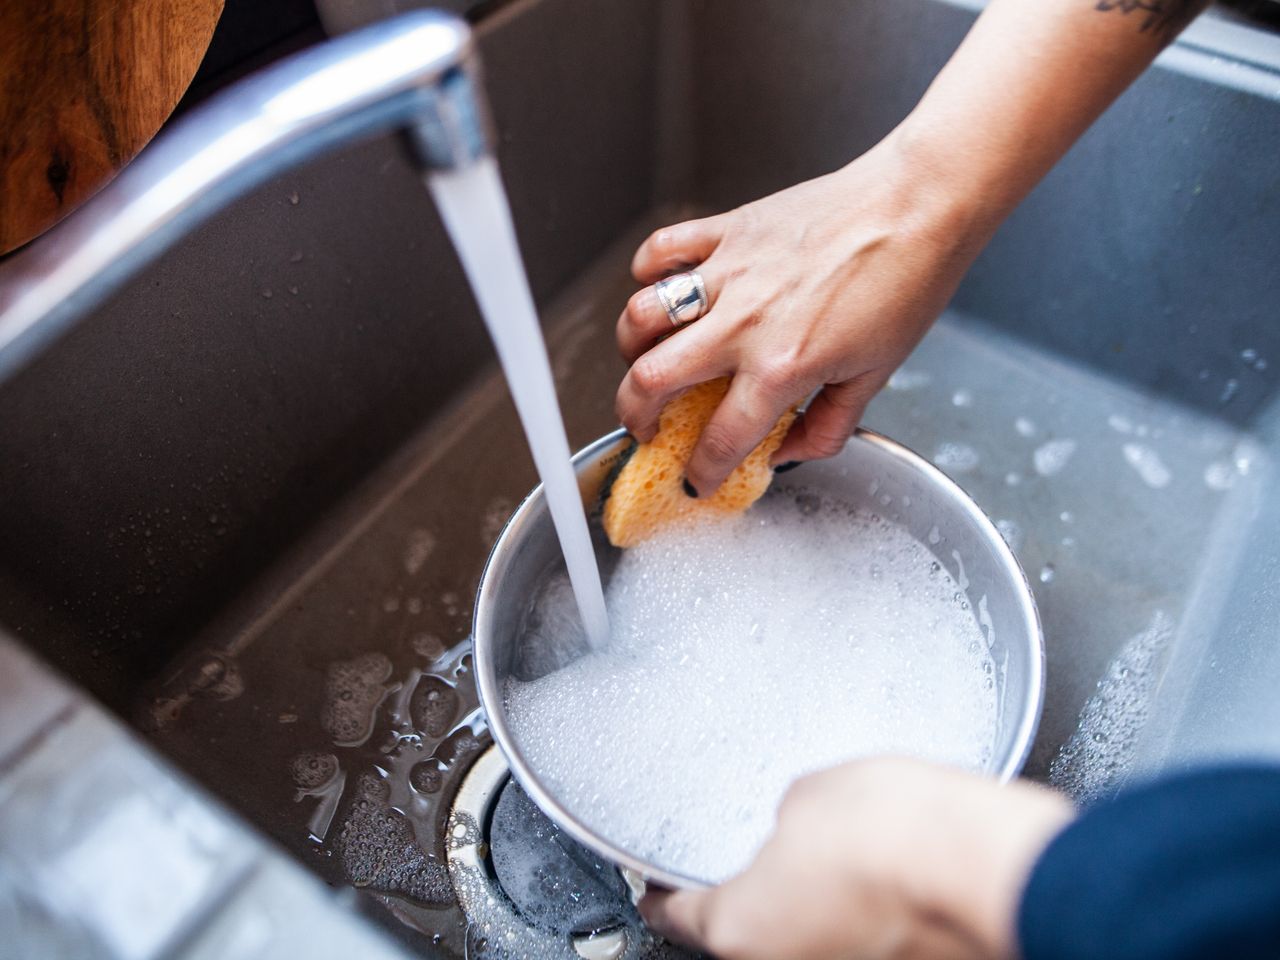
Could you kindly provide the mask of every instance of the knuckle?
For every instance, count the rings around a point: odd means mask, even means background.
[[[735,461],[739,455],[739,448],[736,437],[730,429],[723,424],[712,421],[704,428],[700,441],[700,445],[705,456],[714,464],[723,465]]]
[[[816,458],[829,458],[837,455],[843,450],[848,435],[835,433],[830,431],[820,431],[809,436],[809,450]]]
[[[833,770],[833,786],[840,795],[844,804],[863,809],[880,809],[887,803],[895,807],[900,807],[908,803],[908,796],[913,779],[911,762],[898,757],[886,756],[863,758]]]
[[[751,265],[739,258],[732,256],[720,258],[715,264],[724,285],[740,284],[752,277]],[[753,323],[760,318],[759,311],[753,311],[750,318]]]
[[[871,789],[883,783],[894,782],[913,787],[931,780],[939,774],[938,770],[930,767],[913,758],[902,756],[880,756],[867,758],[857,764],[855,769],[859,778],[858,782]]]
[[[738,313],[731,322],[731,328],[737,336],[744,336],[752,334],[765,324],[766,318],[764,312],[756,308]],[[721,284],[726,291],[732,290],[735,295],[733,300],[738,301],[743,297],[749,295],[743,292],[743,288],[733,286],[734,276],[733,271],[727,271]]]
[[[875,395],[879,388],[879,384],[873,381],[858,379],[849,384],[847,389],[840,389],[829,391],[828,399],[834,407],[844,412],[852,412],[866,403]]]
[[[630,375],[633,385],[638,393],[645,396],[655,396],[662,393],[667,383],[667,372],[661,365],[647,355],[638,359],[631,368]]]
[[[833,805],[839,806],[851,787],[855,788],[864,780],[858,769],[861,760],[854,763],[818,771],[797,778],[787,789],[778,808],[778,820],[783,821],[792,821],[807,828],[815,816],[822,816],[828,813]]]
[[[821,795],[821,787],[820,774],[808,774],[797,779],[790,784],[783,796],[778,809],[779,818],[785,818],[801,810],[807,809],[812,805],[813,801]]]
[[[652,253],[660,257],[668,255],[677,249],[679,242],[679,230],[673,226],[667,226],[654,231],[647,240],[646,245]]]
[[[762,386],[769,392],[773,394],[785,395],[789,398],[800,378],[801,370],[799,362],[787,352],[766,359],[761,363],[756,375]]]
[[[634,320],[639,320],[646,314],[655,299],[655,295],[652,287],[646,287],[632,294],[628,301],[626,313]]]

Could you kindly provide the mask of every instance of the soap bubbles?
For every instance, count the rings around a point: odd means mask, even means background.
[[[335,743],[344,746],[358,746],[368,739],[372,731],[376,709],[387,694],[386,682],[393,670],[391,660],[383,653],[369,653],[350,660],[332,663],[327,671],[325,689],[325,704],[321,716],[322,727],[333,737]]]
[[[933,553],[899,525],[802,488],[783,488],[742,515],[669,530],[623,553],[606,592],[614,634],[608,647],[565,662],[553,656],[541,673],[520,673],[505,689],[509,726],[532,768],[565,806],[593,829],[638,856],[689,877],[721,881],[744,867],[772,827],[777,801],[797,776],[855,758],[884,753],[906,754],[978,770],[990,764],[996,728],[997,672],[963,587]],[[536,627],[524,640],[544,644],[546,625],[560,622],[573,599],[564,590],[543,590],[527,620]]]

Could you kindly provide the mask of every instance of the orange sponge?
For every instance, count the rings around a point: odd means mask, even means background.
[[[726,377],[698,384],[666,405],[659,417],[659,430],[653,440],[639,446],[614,481],[603,509],[603,527],[613,545],[628,548],[653,535],[660,529],[683,518],[711,514],[727,514],[744,511],[766,491],[773,475],[769,462],[796,417],[796,410],[789,410],[711,497],[693,499],[683,492],[684,471],[701,432],[729,388],[730,378]]]

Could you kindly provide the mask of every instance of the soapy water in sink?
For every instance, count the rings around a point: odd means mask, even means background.
[[[432,173],[426,181],[464,268],[492,338],[532,453],[565,560],[580,616],[593,646],[602,646],[610,631],[600,578],[556,394],[553,374],[517,242],[507,200],[495,160],[487,157],[464,169]]]
[[[670,530],[624,553],[606,591],[614,630],[610,644],[533,681],[511,680],[505,692],[511,730],[532,767],[565,807],[603,836],[639,857],[690,878],[717,882],[744,868],[773,825],[777,804],[796,777],[855,758],[886,753],[911,755],[979,771],[991,765],[997,719],[997,671],[965,594],[928,549],[897,524],[793,487],[788,495],[775,491],[743,515]],[[568,631],[565,590],[543,590],[529,619],[543,635],[525,640],[544,644],[549,624]]]
[[[1173,623],[1163,611],[1157,611],[1146,629],[1128,640],[1110,663],[1081,712],[1078,727],[1053,760],[1049,772],[1050,783],[1070,796],[1077,804],[1087,805],[1114,795],[1122,785],[1131,768],[1138,742],[1146,723],[1163,658],[1173,635]]]

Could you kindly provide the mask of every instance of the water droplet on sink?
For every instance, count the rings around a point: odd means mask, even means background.
[[[980,461],[979,453],[972,447],[966,444],[946,442],[940,445],[936,450],[932,459],[935,464],[942,469],[957,473],[965,473],[971,471],[977,467]]]
[[[1056,569],[1052,563],[1046,563],[1041,569],[1039,573],[1039,579],[1041,583],[1048,584],[1054,580],[1056,573]]]
[[[905,368],[900,368],[892,374],[887,383],[887,387],[891,390],[900,391],[908,391],[915,390],[928,385],[931,381],[931,375],[923,371],[910,370]]]
[[[1145,484],[1156,489],[1163,488],[1170,483],[1172,475],[1155,450],[1144,445],[1133,443],[1126,443],[1122,449],[1125,460],[1138,474]]]
[[[1038,447],[1033,454],[1033,462],[1037,473],[1043,476],[1051,476],[1060,472],[1065,466],[1076,450],[1077,446],[1075,440],[1065,438],[1052,440]]]
[[[1132,421],[1129,418],[1119,414],[1111,414],[1108,418],[1108,424],[1114,431],[1124,434],[1129,434],[1133,432],[1134,428]]]
[[[1233,465],[1226,462],[1218,461],[1209,464],[1204,470],[1204,482],[1211,490],[1222,491],[1230,489],[1234,484],[1236,477],[1236,471]]]

